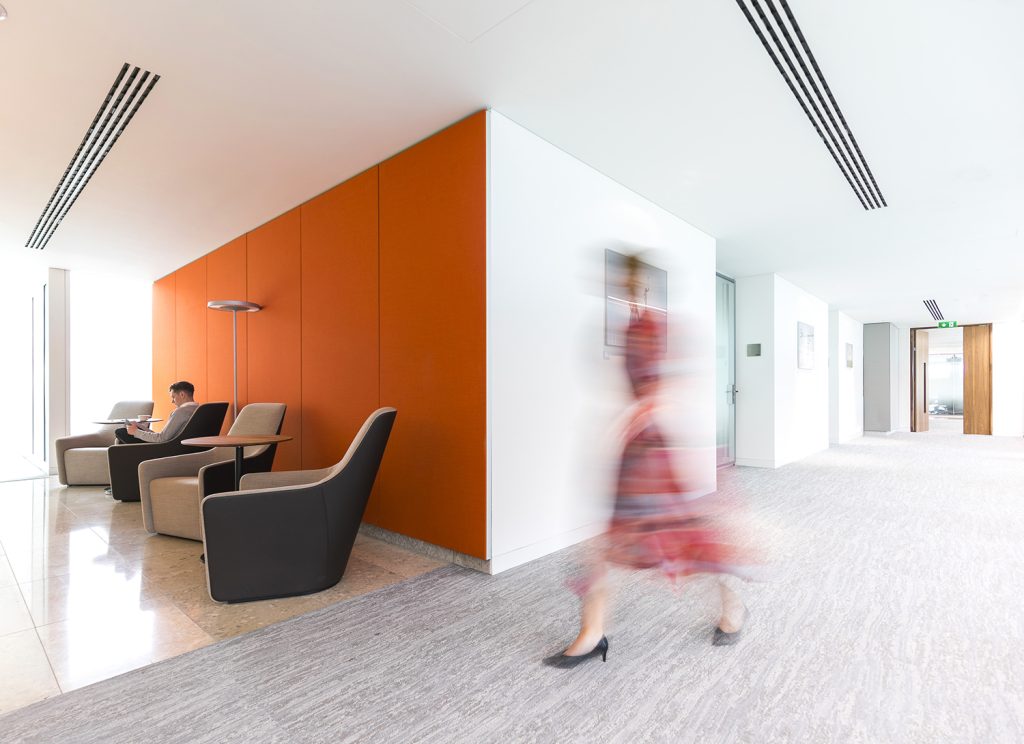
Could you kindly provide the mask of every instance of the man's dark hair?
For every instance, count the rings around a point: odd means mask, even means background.
[[[193,384],[187,381],[179,381],[169,385],[169,391],[173,393],[179,393],[183,392],[187,393],[192,398],[194,395],[195,388]]]

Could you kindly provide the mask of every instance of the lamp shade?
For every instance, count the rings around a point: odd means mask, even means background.
[[[209,309],[234,312],[257,312],[261,310],[262,306],[256,303],[238,300],[210,300],[207,305]]]

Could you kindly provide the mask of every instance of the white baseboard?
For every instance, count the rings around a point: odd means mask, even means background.
[[[864,431],[862,430],[852,433],[843,435],[834,440],[830,440],[830,444],[844,444],[855,440],[864,436]]]
[[[575,529],[524,547],[518,548],[499,555],[492,556],[489,567],[491,574],[496,574],[550,554],[601,534],[606,528],[606,524],[602,522]]]
[[[735,462],[737,466],[767,468],[773,469],[776,467],[775,460],[751,458],[737,458]]]

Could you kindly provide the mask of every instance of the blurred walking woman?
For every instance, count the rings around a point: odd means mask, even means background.
[[[622,439],[624,443],[619,466],[613,517],[603,541],[601,556],[578,589],[583,596],[580,633],[563,652],[543,660],[547,665],[568,668],[599,655],[605,661],[610,646],[604,631],[607,600],[606,574],[608,564],[634,569],[656,569],[673,581],[698,573],[731,574],[739,556],[709,516],[701,514],[696,502],[686,500],[686,473],[675,473],[672,447],[655,420],[658,406],[658,389],[663,374],[666,322],[662,312],[643,305],[642,266],[636,255],[627,257],[625,285],[630,298],[630,317],[625,346],[625,366],[634,399]],[[722,580],[718,581],[723,610],[712,640],[717,645],[731,644],[738,640],[747,610],[740,599]]]

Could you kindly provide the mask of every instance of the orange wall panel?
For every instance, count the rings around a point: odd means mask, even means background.
[[[248,233],[246,269],[248,300],[263,305],[263,310],[249,315],[247,323],[247,385],[249,402],[280,402],[288,405],[282,433],[294,439],[279,445],[273,470],[301,470],[301,381],[300,210],[294,209]]]
[[[206,386],[207,366],[207,347],[206,330],[207,326],[206,291],[206,259],[203,257],[181,268],[175,273],[176,295],[175,315],[176,337],[176,375],[178,380],[187,380],[195,386],[196,401],[205,402],[210,400]],[[167,386],[177,380],[168,380],[164,383],[165,395]]]
[[[153,326],[152,347],[153,351],[152,374],[152,393],[155,404],[153,417],[167,419],[172,408],[167,391],[168,385],[176,379],[176,356],[175,313],[176,290],[175,274],[173,273],[153,283]]]
[[[301,205],[302,411],[302,468],[324,468],[339,461],[367,416],[379,406],[378,309],[378,168],[373,168]],[[373,506],[379,497],[376,493],[369,503]]]
[[[485,284],[486,222],[486,118],[481,111],[380,164],[380,404],[396,406],[399,413],[381,472],[381,497],[375,518],[380,526],[486,559],[486,326]]]
[[[207,376],[208,400],[231,401],[233,397],[232,313],[207,309]],[[247,296],[246,255],[246,236],[243,235],[207,255],[207,277],[206,300],[245,300]],[[238,405],[240,411],[247,402],[247,331],[248,313],[239,313],[237,320],[238,378]],[[230,408],[223,425],[224,433],[230,428],[232,418]]]
[[[485,379],[486,119],[481,111],[154,283],[154,395],[159,416],[169,413],[165,387],[175,379],[191,379],[201,400],[231,400],[231,315],[206,309],[207,300],[243,298],[264,305],[264,311],[239,317],[239,403],[277,401],[289,406],[282,432],[294,438],[279,447],[274,470],[320,467],[338,461],[367,414],[380,405],[395,405],[399,414],[365,518],[382,527],[482,558],[487,558]]]

